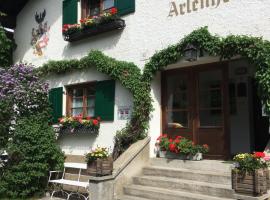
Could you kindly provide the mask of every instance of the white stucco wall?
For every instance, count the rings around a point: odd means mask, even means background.
[[[92,49],[97,49],[102,51],[106,54],[120,60],[130,61],[135,63],[141,68],[155,52],[177,42],[192,31],[200,27],[205,26],[209,27],[210,32],[224,36],[230,34],[240,34],[258,36],[266,39],[270,39],[270,0],[230,0],[226,3],[221,0],[220,4],[217,8],[213,7],[206,8],[183,15],[169,17],[170,1],[166,0],[136,0],[136,12],[122,18],[126,21],[126,28],[121,32],[111,32],[70,44],[62,39],[61,28],[62,30],[62,0],[30,0],[25,7],[17,17],[17,27],[15,31],[15,37],[18,47],[14,55],[15,62],[21,60],[30,62],[37,66],[41,65],[49,60],[58,60],[74,58],[79,58],[85,55]],[[47,11],[46,20],[51,27],[50,32],[50,41],[44,53],[44,57],[38,57],[33,54],[33,50],[30,44],[32,28],[37,26],[34,17],[35,12],[42,12],[45,8]],[[156,138],[159,134],[161,130],[160,101],[160,80],[158,76],[152,85],[153,90],[152,94],[154,101],[154,106],[155,110],[152,114],[152,119],[150,123],[150,135],[152,136],[151,149],[153,153],[153,146]],[[186,0],[171,0],[177,4],[188,2]],[[118,94],[122,96],[120,86],[116,86],[119,90]],[[117,122],[113,125],[111,124],[107,126],[118,126]]]

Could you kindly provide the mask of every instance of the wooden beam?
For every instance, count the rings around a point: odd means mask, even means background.
[[[16,17],[14,16],[0,16],[0,22],[2,26],[13,29],[16,27]]]

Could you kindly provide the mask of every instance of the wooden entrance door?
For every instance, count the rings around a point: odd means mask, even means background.
[[[214,64],[176,70],[168,70],[163,73],[162,82],[162,89],[163,131],[171,137],[179,135],[187,138],[193,140],[195,144],[208,144],[210,147],[210,151],[208,157],[215,159],[223,159],[227,157],[229,152],[229,148],[228,144],[229,138],[226,137],[229,135],[227,128],[228,95],[227,92],[227,67],[223,64]]]

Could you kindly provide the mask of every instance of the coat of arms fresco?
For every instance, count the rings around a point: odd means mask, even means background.
[[[50,28],[48,25],[48,21],[44,22],[44,20],[46,16],[46,11],[44,8],[44,11],[38,14],[36,11],[35,17],[35,21],[36,21],[38,25],[36,28],[32,28],[32,35],[31,44],[34,50],[34,52],[33,53],[38,56],[43,56],[44,54],[44,48],[46,48],[48,44],[49,40],[49,32]]]

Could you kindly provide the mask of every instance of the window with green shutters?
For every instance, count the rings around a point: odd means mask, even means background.
[[[113,6],[117,8],[119,16],[120,15],[121,16],[135,12],[135,0],[81,0],[81,9],[82,13],[81,14],[81,18],[85,18],[98,12],[98,14],[104,10],[110,9]],[[63,24],[74,24],[78,23],[78,0],[64,0],[63,3]],[[97,1],[99,6],[98,8],[96,7],[92,8],[89,6],[97,5]],[[90,13],[93,12],[92,14]]]
[[[114,121],[114,115],[115,93],[115,80],[107,80],[105,81],[101,81],[84,84],[79,84],[72,86],[67,86],[67,116],[73,116],[82,115],[85,117],[89,116],[92,117],[100,117],[104,121]]]
[[[115,94],[115,81],[113,80],[106,80],[108,81],[103,81],[97,82],[96,86],[95,103],[95,116],[100,116],[101,118],[101,120],[109,121],[113,121],[114,119],[114,114]]]
[[[135,12],[135,0],[115,0],[115,7],[118,9],[118,13],[120,16]]]
[[[57,123],[59,118],[61,118],[63,114],[63,109],[62,111],[63,105],[63,88],[61,87],[57,88],[54,88],[49,91],[49,102],[50,102],[52,107],[52,111],[53,123]]]
[[[63,24],[77,24],[78,22],[78,0],[64,0],[63,3]]]

